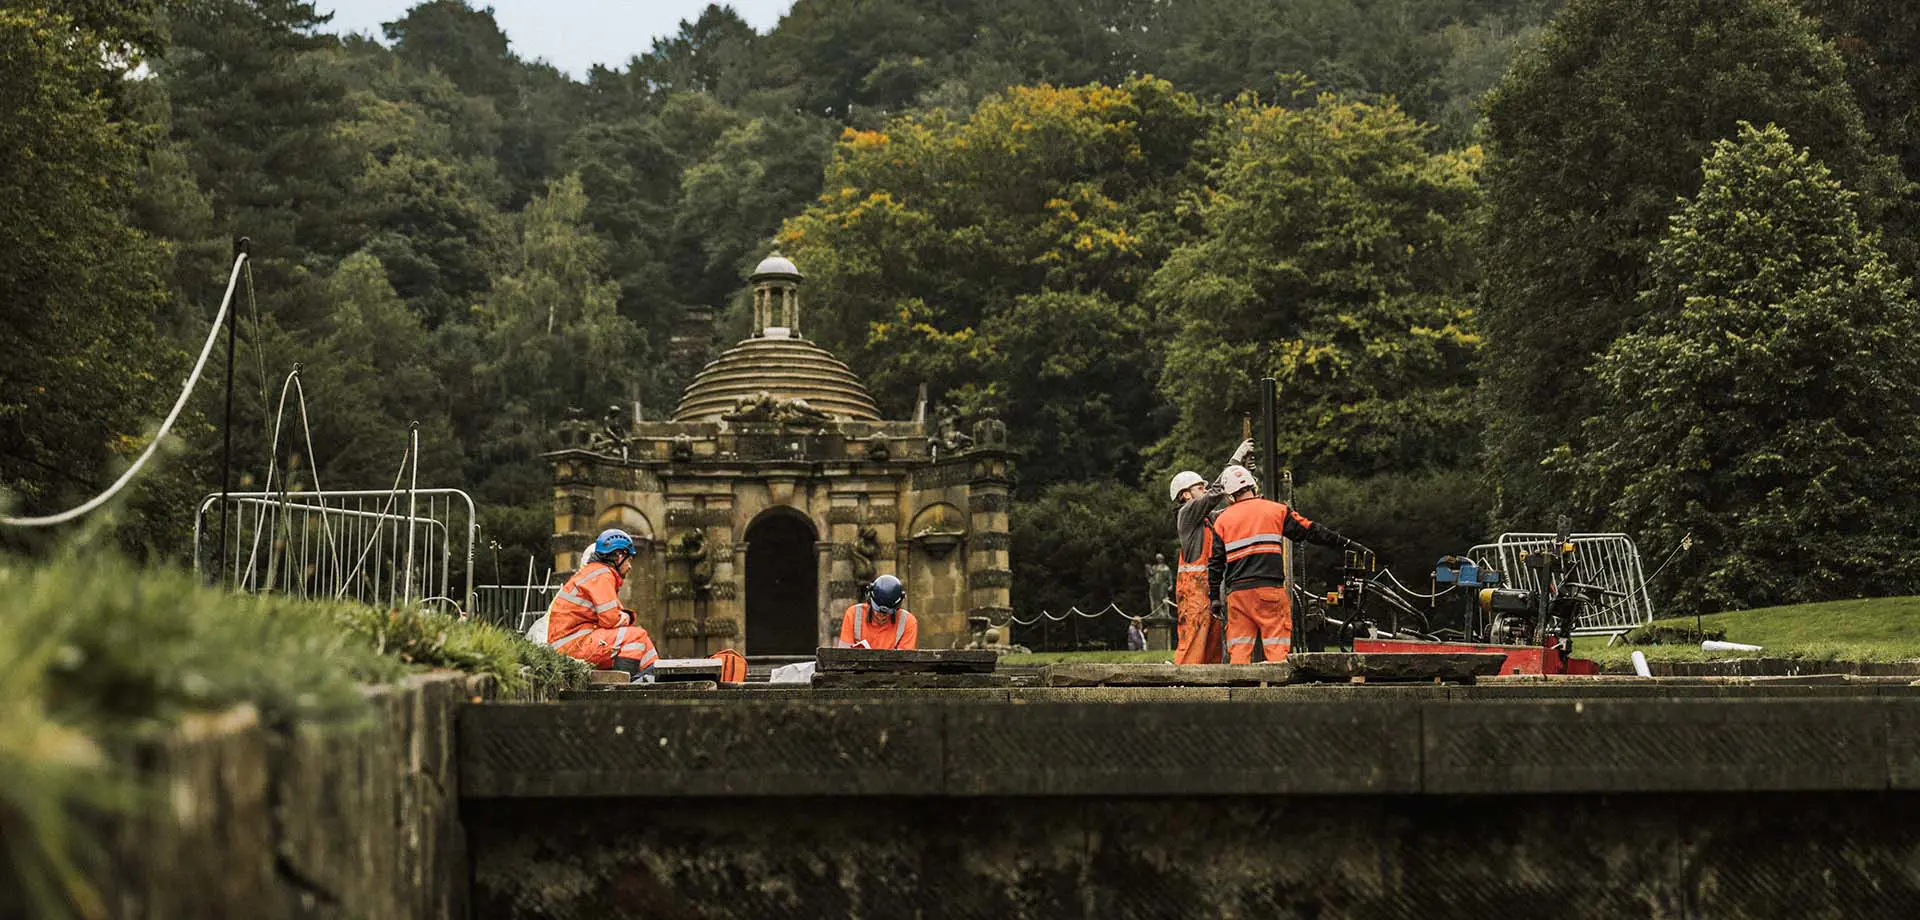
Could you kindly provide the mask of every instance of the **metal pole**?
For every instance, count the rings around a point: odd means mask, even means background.
[[[229,305],[226,366],[225,407],[223,418],[224,440],[222,456],[222,490],[221,501],[222,515],[217,557],[224,569],[228,537],[229,511],[227,501],[231,488],[232,419],[238,310]],[[237,261],[248,256],[250,245],[248,237],[240,237],[234,242],[233,250]],[[216,578],[224,578],[229,572],[221,571]]]
[[[415,532],[417,477],[419,461],[419,421],[413,421],[410,425],[410,448],[412,455],[412,474],[408,491],[409,497],[407,539],[404,565],[405,569],[402,605],[410,604],[413,579],[413,568]]]
[[[1281,497],[1278,492],[1276,419],[1277,383],[1276,378],[1266,377],[1261,380],[1262,442],[1260,447],[1261,467],[1260,473],[1262,493],[1269,498],[1277,500]]]

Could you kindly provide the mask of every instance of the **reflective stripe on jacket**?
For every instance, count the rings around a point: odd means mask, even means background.
[[[1222,512],[1213,524],[1224,544],[1226,566],[1225,579],[1227,594],[1254,587],[1286,585],[1287,576],[1285,561],[1286,541],[1307,539],[1314,525],[1311,521],[1282,503],[1258,497],[1235,502]]]
[[[911,650],[917,648],[917,620],[912,613],[904,608],[897,610],[893,617],[893,629],[890,637],[884,629],[870,637],[865,633],[870,610],[868,603],[859,603],[848,607],[844,614],[839,639],[841,647],[854,647],[863,640],[868,643],[868,647],[876,649],[904,649]]]
[[[576,572],[563,586],[549,607],[548,642],[556,650],[596,629],[613,629],[632,624],[631,618],[620,607],[617,593],[623,581],[618,572],[605,563],[593,562]]]

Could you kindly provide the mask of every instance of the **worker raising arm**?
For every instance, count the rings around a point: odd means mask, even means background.
[[[1220,483],[1232,502],[1217,518],[1214,525],[1225,550],[1225,590],[1227,594],[1227,652],[1231,663],[1250,663],[1253,642],[1261,642],[1266,661],[1282,661],[1291,650],[1292,605],[1287,591],[1285,540],[1317,543],[1338,548],[1358,548],[1360,544],[1304,517],[1285,504],[1259,497],[1254,477],[1245,467],[1234,465],[1223,470]]]
[[[867,601],[850,606],[844,613],[838,647],[898,650],[917,650],[918,629],[917,620],[912,613],[904,608],[905,589],[901,581],[893,575],[882,575],[872,584]]]
[[[1210,485],[1195,471],[1181,471],[1169,484],[1170,497],[1179,507],[1175,520],[1179,549],[1175,586],[1178,637],[1175,664],[1220,663],[1220,615],[1216,608],[1225,567],[1224,545],[1211,523],[1219,508],[1226,503],[1226,496],[1218,485]],[[1253,448],[1253,441],[1246,440],[1236,449],[1229,466],[1241,464]]]

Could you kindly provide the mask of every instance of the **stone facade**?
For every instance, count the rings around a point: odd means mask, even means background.
[[[763,330],[708,365],[685,391],[673,421],[635,422],[609,414],[609,422],[569,421],[560,429],[558,449],[548,454],[554,471],[555,519],[552,549],[556,572],[572,572],[582,549],[605,527],[622,527],[642,546],[623,596],[669,657],[706,655],[729,646],[750,654],[806,654],[835,640],[841,615],[875,576],[893,573],[907,585],[907,605],[919,619],[921,648],[946,647],[969,636],[969,616],[1004,620],[1009,611],[1008,513],[1015,466],[1003,423],[989,417],[964,429],[951,417],[929,425],[923,405],[915,421],[883,421],[871,398],[846,366],[799,334],[799,271],[776,255],[755,271],[755,314]]]

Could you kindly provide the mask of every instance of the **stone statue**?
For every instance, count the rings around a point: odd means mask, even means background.
[[[1149,614],[1158,614],[1171,606],[1173,575],[1171,568],[1165,562],[1164,554],[1156,554],[1154,564],[1147,566]]]
[[[775,410],[775,420],[784,427],[819,427],[831,422],[833,417],[825,411],[813,408],[805,399],[796,397],[791,399],[778,401]]]
[[[772,420],[778,404],[768,391],[761,391],[753,395],[738,397],[732,411],[721,415],[723,419],[730,422],[763,422]]]
[[[889,438],[884,433],[876,432],[867,439],[867,449],[866,456],[868,460],[878,463],[887,463],[891,458],[891,446]]]
[[[686,532],[670,545],[669,556],[687,565],[688,569],[688,582],[697,593],[705,591],[712,581],[712,565],[705,543],[704,532],[695,528]]]
[[[601,420],[601,428],[590,435],[588,446],[590,450],[599,453],[610,453],[619,452],[625,460],[629,444],[628,436],[622,429],[624,410],[618,404],[608,407]]]
[[[869,525],[862,525],[858,531],[856,541],[851,549],[852,555],[852,573],[857,580],[863,583],[871,582],[878,576],[876,562],[881,553],[877,529]]]
[[[693,441],[689,435],[682,433],[675,436],[670,445],[670,455],[672,460],[684,462],[692,460],[694,456]]]
[[[752,395],[738,398],[732,411],[721,415],[725,421],[740,423],[770,423],[785,427],[801,427],[818,428],[832,421],[833,417],[830,413],[813,407],[802,398],[778,399],[765,390]]]
[[[949,405],[943,405],[936,411],[936,433],[934,437],[935,442],[947,451],[952,452],[964,450],[972,445],[973,439],[961,430],[962,417],[960,411]]]

